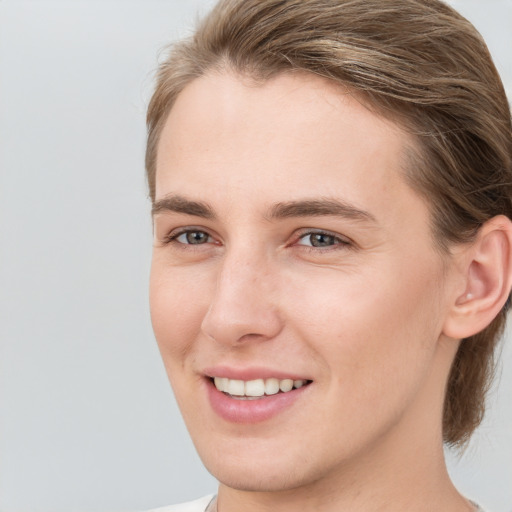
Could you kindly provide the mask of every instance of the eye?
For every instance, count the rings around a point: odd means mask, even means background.
[[[174,241],[181,244],[192,245],[197,245],[209,243],[213,242],[213,238],[206,232],[198,230],[189,230],[187,231],[183,231],[169,237],[169,241]]]
[[[343,245],[341,246],[349,245],[349,241],[338,236],[329,233],[323,232],[310,232],[302,235],[298,240],[297,245],[312,247],[317,248],[332,247]]]

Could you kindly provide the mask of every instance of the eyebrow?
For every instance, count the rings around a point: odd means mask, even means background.
[[[265,218],[269,220],[275,220],[298,217],[309,217],[332,216],[340,217],[356,221],[378,224],[377,220],[370,212],[360,209],[349,203],[338,199],[326,198],[308,199],[276,203],[269,210]],[[206,202],[191,200],[183,196],[173,194],[154,202],[152,209],[152,215],[167,211],[186,214],[207,219],[213,220],[217,217],[212,207]]]
[[[215,219],[216,216],[212,207],[207,203],[199,201],[190,200],[182,196],[176,195],[169,195],[155,202],[152,207],[152,215],[162,212],[167,211],[178,213],[182,213],[207,219]]]
[[[319,199],[310,199],[276,203],[270,210],[269,219],[281,219],[295,217],[337,216],[352,220],[378,224],[377,220],[370,212],[360,209],[349,203],[337,199],[325,198]]]

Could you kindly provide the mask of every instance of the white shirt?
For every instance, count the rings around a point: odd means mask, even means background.
[[[216,495],[212,494],[193,501],[180,504],[163,507],[146,511],[149,512],[208,512],[207,510],[208,506]],[[475,512],[485,512],[477,503],[471,502],[476,508]]]
[[[212,494],[193,501],[154,509],[146,512],[205,512],[207,507],[214,497],[215,495]]]

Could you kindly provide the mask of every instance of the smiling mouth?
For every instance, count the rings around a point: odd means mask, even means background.
[[[304,379],[295,380],[289,379],[279,379],[275,378],[261,379],[257,379],[246,381],[221,377],[213,377],[211,379],[217,390],[222,392],[232,398],[240,400],[256,400],[264,397],[279,394],[286,393],[310,384],[312,381]]]

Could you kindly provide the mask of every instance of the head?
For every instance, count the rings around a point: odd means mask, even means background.
[[[369,108],[398,124],[414,137],[415,145],[409,151],[405,174],[407,181],[428,203],[432,221],[432,233],[440,252],[449,252],[453,244],[471,242],[486,221],[499,214],[512,218],[512,132],[509,108],[502,84],[483,40],[471,24],[452,9],[439,1],[294,1],[250,1],[227,0],[220,2],[199,27],[193,37],[175,45],[159,69],[157,86],[148,111],[148,139],[146,164],[150,195],[154,202],[157,148],[165,121],[179,93],[195,79],[213,70],[233,70],[259,81],[265,81],[278,74],[304,71],[327,79],[358,94]],[[483,417],[485,395],[493,374],[495,348],[505,323],[506,312],[505,307],[488,327],[461,342],[448,382],[444,413],[444,438],[447,443],[460,444],[468,439]]]
[[[448,261],[464,247],[470,246],[482,233],[482,228],[499,216],[512,218],[512,132],[510,111],[502,84],[481,36],[467,20],[439,0],[222,0],[202,22],[192,37],[173,46],[159,69],[156,88],[148,110],[148,138],[146,164],[151,200],[155,202],[157,191],[158,159],[166,124],[180,96],[205,77],[236,76],[250,88],[268,87],[279,78],[292,81],[308,76],[353,99],[391,131],[396,128],[404,141],[399,173],[400,178],[421,200],[426,208],[432,244],[441,261]],[[485,394],[493,374],[495,348],[505,325],[506,305],[502,304],[494,316],[484,321],[477,332],[454,328],[451,334],[461,340],[455,353],[444,388],[443,437],[447,444],[460,445],[466,441],[483,418]]]

